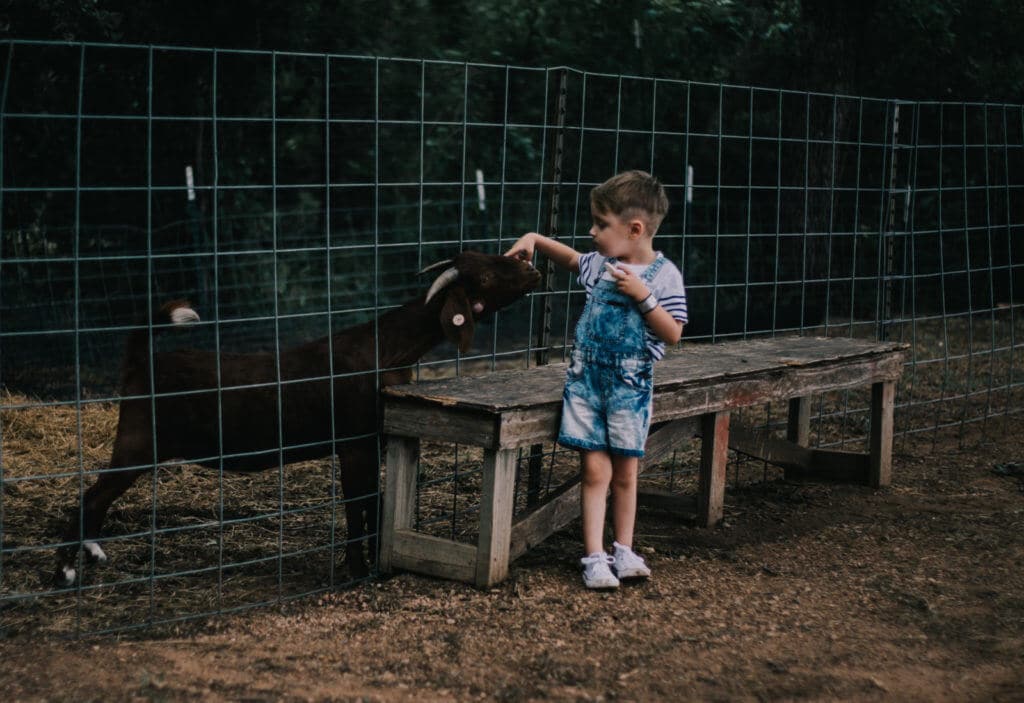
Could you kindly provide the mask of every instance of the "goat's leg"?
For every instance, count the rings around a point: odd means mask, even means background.
[[[101,474],[97,480],[83,495],[80,508],[80,513],[76,511],[69,520],[64,537],[65,545],[58,550],[58,562],[54,580],[57,585],[64,586],[73,585],[77,577],[76,561],[79,547],[84,548],[88,559],[94,562],[105,562],[107,558],[100,546],[91,540],[98,538],[107,513],[113,502],[127,491],[142,474],[146,473],[150,470],[134,468],[121,470],[116,469]]]
[[[376,557],[377,514],[379,474],[378,441],[372,437],[341,444],[339,448],[343,459],[341,466],[341,483],[344,496],[348,538],[346,552],[350,575],[354,578],[363,578],[369,574],[365,553],[368,547],[371,559]]]

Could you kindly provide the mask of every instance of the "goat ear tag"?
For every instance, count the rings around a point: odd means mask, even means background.
[[[473,303],[472,307],[473,313],[479,314],[483,312],[484,308],[484,304],[480,301]]]
[[[457,345],[461,352],[466,352],[470,348],[474,329],[474,321],[472,317],[472,306],[461,286],[452,286],[448,291],[440,317],[441,326],[447,339]]]

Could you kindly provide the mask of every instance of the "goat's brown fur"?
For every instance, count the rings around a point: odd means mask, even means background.
[[[58,557],[56,580],[68,586],[76,577],[75,563],[80,544],[97,538],[110,505],[156,464],[176,459],[234,471],[256,471],[337,453],[341,458],[341,483],[346,500],[349,569],[355,577],[367,574],[362,541],[377,531],[376,496],[379,474],[377,388],[412,380],[411,364],[446,337],[466,352],[471,341],[475,320],[511,303],[538,285],[541,276],[530,265],[515,259],[466,251],[452,261],[459,277],[428,302],[421,296],[371,321],[279,353],[229,353],[183,350],[150,354],[150,329],[140,329],[129,336],[122,372],[123,396],[110,468],[84,494],[79,512],[72,516]],[[189,313],[186,301],[166,303],[154,316],[153,325],[170,323],[175,311]],[[331,386],[326,380],[333,373],[333,434]],[[103,555],[102,549],[87,550],[91,556]],[[153,437],[155,407],[156,442]]]

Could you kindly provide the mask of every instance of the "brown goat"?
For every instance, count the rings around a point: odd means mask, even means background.
[[[541,276],[532,266],[517,259],[466,251],[450,261],[427,293],[371,321],[275,354],[271,353],[220,353],[197,350],[151,353],[149,328],[130,333],[121,375],[123,399],[110,466],[83,495],[80,508],[71,518],[58,557],[55,582],[67,587],[76,581],[80,545],[92,561],[106,561],[106,556],[96,541],[110,506],[140,477],[162,462],[180,459],[211,468],[250,472],[338,453],[343,459],[341,477],[348,529],[347,557],[351,574],[357,578],[368,573],[362,543],[377,530],[377,493],[379,477],[379,436],[378,387],[411,381],[411,365],[446,337],[467,352],[476,320],[517,300],[538,285]],[[161,326],[189,324],[200,319],[185,301],[165,303],[152,320]],[[333,371],[333,432],[331,388],[327,381]]]

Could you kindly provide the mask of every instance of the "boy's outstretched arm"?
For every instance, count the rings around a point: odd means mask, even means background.
[[[505,255],[528,260],[532,259],[535,251],[538,250],[560,267],[573,272],[579,273],[579,252],[550,238],[535,232],[530,232],[520,237]]]

